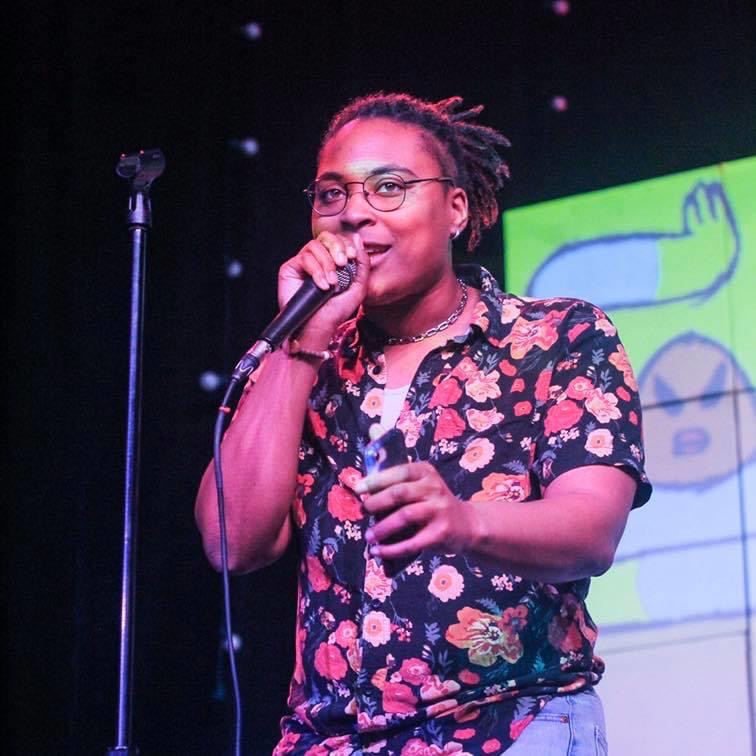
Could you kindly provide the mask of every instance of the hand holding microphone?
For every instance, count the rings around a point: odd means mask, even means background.
[[[356,234],[351,238],[325,232],[306,244],[296,256],[282,265],[279,274],[279,294],[280,312],[266,328],[252,347],[237,364],[232,373],[231,380],[236,383],[246,378],[260,363],[267,354],[279,347],[282,342],[301,328],[300,339],[309,344],[306,333],[312,334],[312,339],[324,342],[322,348],[326,346],[338,326],[352,315],[364,297],[369,263],[360,238]]]
[[[311,341],[320,341],[319,348],[325,348],[337,327],[351,316],[364,299],[369,261],[360,237],[356,234],[342,235],[324,231],[305,245],[296,256],[284,263],[279,270],[278,283],[279,309],[285,307],[305,280],[311,279],[321,290],[326,291],[337,285],[337,271],[351,262],[356,263],[356,270],[348,289],[339,298],[334,298],[308,320],[303,331],[303,339],[308,337],[308,346],[315,346]]]

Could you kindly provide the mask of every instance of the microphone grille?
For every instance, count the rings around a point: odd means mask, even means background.
[[[353,279],[356,274],[356,263],[351,261],[345,266],[337,269],[337,277],[338,279],[334,293],[338,294],[346,290],[351,284]]]

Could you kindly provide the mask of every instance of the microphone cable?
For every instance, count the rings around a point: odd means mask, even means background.
[[[219,525],[219,533],[224,609],[224,619],[227,649],[234,705],[234,743],[233,750],[234,756],[241,756],[241,746],[243,725],[242,716],[241,696],[235,654],[235,646],[233,637],[228,549],[225,516],[225,507],[221,458],[221,444],[225,421],[231,410],[228,403],[239,381],[232,379],[229,383],[217,414],[214,428],[213,445],[213,454]]]
[[[234,703],[234,756],[241,756],[241,745],[243,728],[241,698],[233,638],[228,551],[221,457],[221,445],[225,422],[231,412],[230,399],[239,384],[248,377],[253,370],[259,366],[264,357],[276,348],[289,333],[297,328],[332,295],[340,293],[349,287],[356,272],[356,263],[350,261],[347,265],[337,270],[338,282],[331,291],[324,294],[311,283],[302,286],[290,301],[288,306],[269,326],[261,337],[241,359],[234,368],[216,417],[213,439],[213,460],[216,485],[224,608],[224,619],[227,648]]]

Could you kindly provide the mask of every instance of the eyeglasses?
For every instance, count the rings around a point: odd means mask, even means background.
[[[404,202],[408,186],[424,182],[434,181],[454,183],[454,179],[447,177],[437,177],[406,180],[396,174],[380,173],[369,176],[363,181],[341,182],[334,179],[320,179],[314,181],[303,191],[315,212],[322,216],[334,216],[345,210],[349,197],[356,192],[349,192],[347,187],[353,183],[362,186],[361,192],[370,206],[379,211],[386,212],[397,210]]]

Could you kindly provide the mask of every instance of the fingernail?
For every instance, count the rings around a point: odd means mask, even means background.
[[[376,540],[375,537],[374,532],[372,529],[368,529],[365,533],[365,540],[370,544],[375,544]]]
[[[369,493],[369,487],[366,482],[368,478],[363,478],[355,484],[353,489],[356,493],[360,494]]]
[[[381,552],[381,550],[379,546],[378,545],[374,545],[370,547],[369,552],[372,556],[380,556]]]

